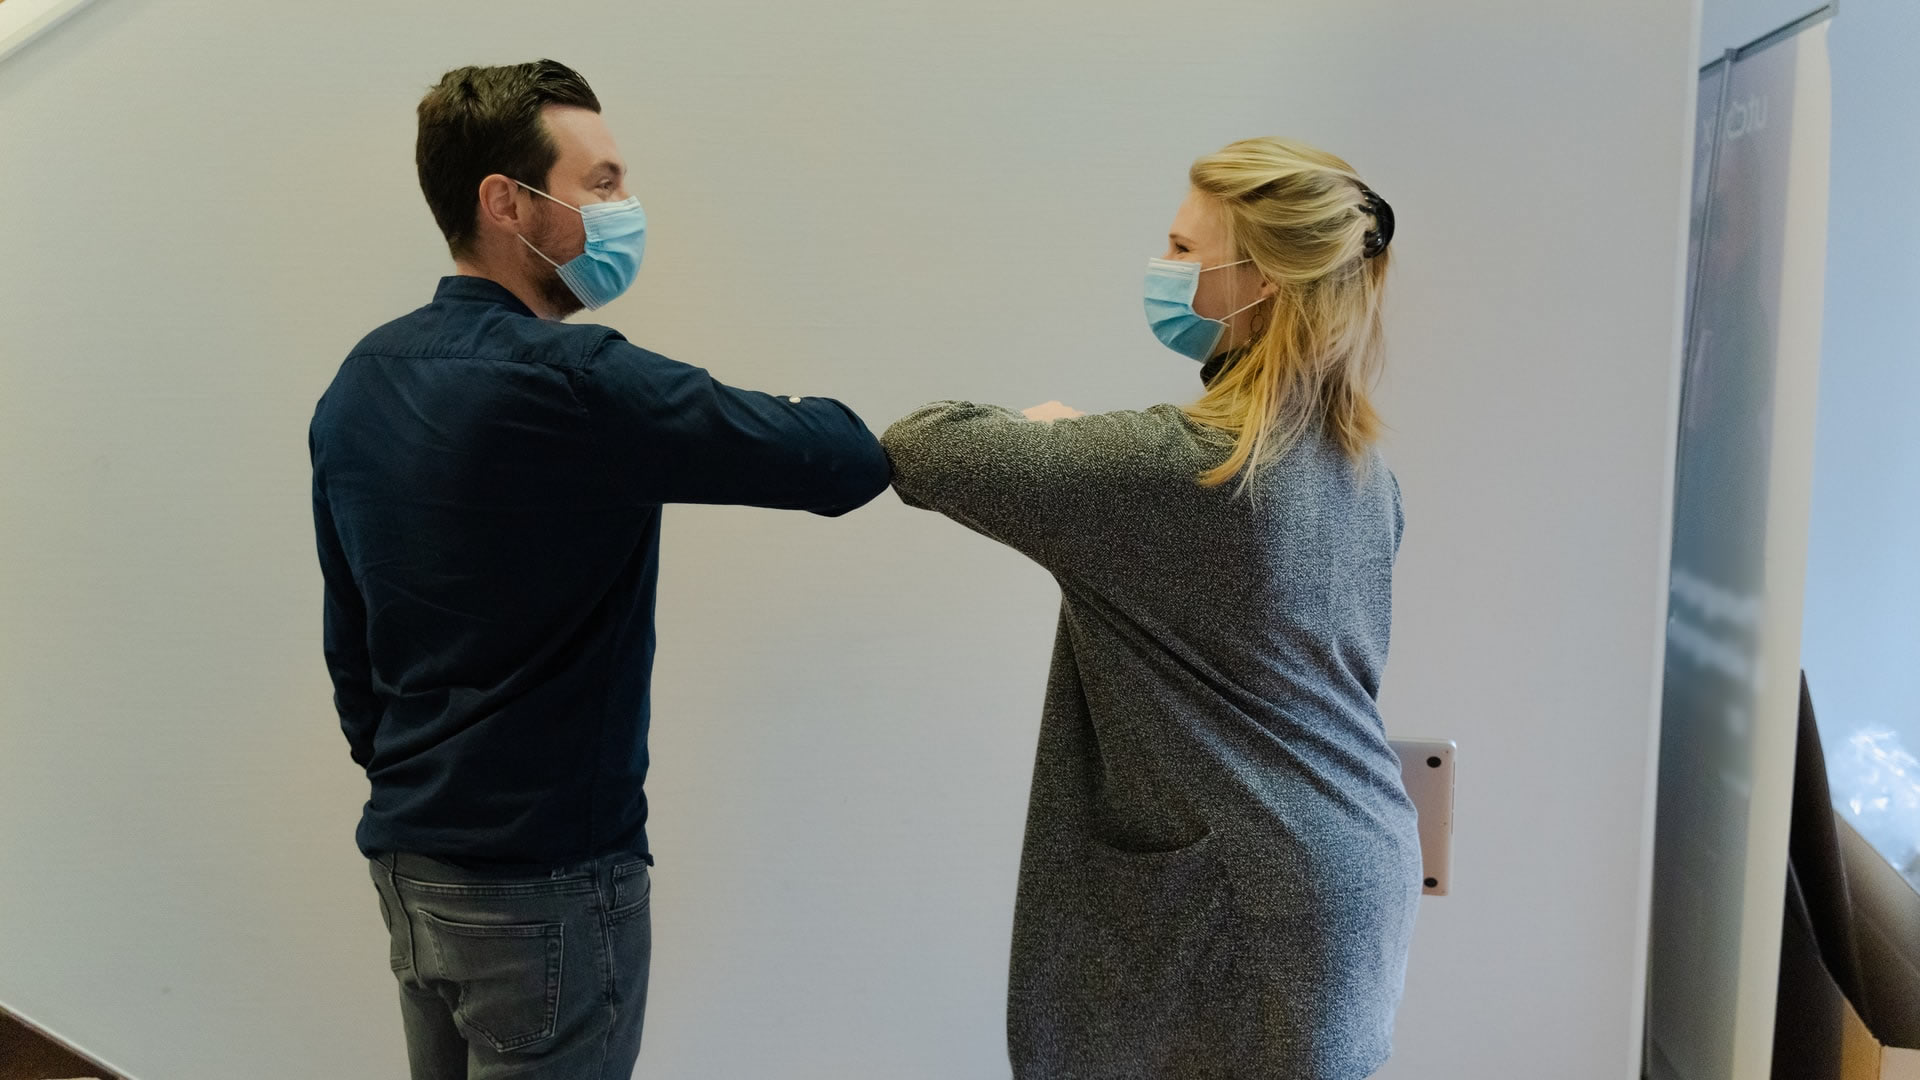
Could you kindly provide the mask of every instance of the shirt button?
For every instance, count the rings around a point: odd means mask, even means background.
[[[789,403],[798,404],[802,402],[802,398],[795,396],[790,396],[788,399]]]

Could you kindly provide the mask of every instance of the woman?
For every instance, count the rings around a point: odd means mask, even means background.
[[[1391,572],[1402,528],[1397,484],[1374,450],[1381,424],[1366,395],[1382,359],[1380,308],[1393,215],[1341,159],[1299,144],[1267,137],[1239,142],[1194,163],[1165,257],[1149,262],[1147,317],[1160,341],[1203,366],[1204,393],[1196,403],[1086,417],[1054,404],[1023,413],[966,403],[935,403],[897,423],[885,436],[900,496],[1024,552],[1056,575],[1064,596],[1033,781],[1016,908],[1009,994],[1010,1053],[1017,1078],[1364,1078],[1387,1059],[1421,878],[1415,816],[1375,706],[1389,639]]]

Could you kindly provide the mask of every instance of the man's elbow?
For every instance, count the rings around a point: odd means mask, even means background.
[[[827,500],[813,509],[815,513],[827,517],[843,516],[870,503],[889,487],[892,477],[892,467],[887,455],[878,442],[869,438],[866,444],[849,455],[834,472]]]

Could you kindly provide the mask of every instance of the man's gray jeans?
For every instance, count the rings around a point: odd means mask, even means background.
[[[390,963],[398,981],[412,1080],[630,1080],[640,1047],[651,947],[649,869],[638,855],[621,854],[554,871],[546,877],[508,876],[464,869],[419,855],[378,855],[369,865],[390,937]]]

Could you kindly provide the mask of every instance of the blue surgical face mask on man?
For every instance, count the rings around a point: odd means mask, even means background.
[[[1204,318],[1192,306],[1202,272],[1237,266],[1253,260],[1248,259],[1204,268],[1196,262],[1151,258],[1148,265],[1144,291],[1147,320],[1156,337],[1169,348],[1195,361],[1204,363],[1213,355],[1232,317],[1268,299],[1262,296],[1219,320]]]
[[[581,214],[585,228],[586,244],[582,253],[564,264],[557,263],[521,235],[522,243],[556,268],[561,279],[588,310],[598,309],[624,293],[634,282],[643,259],[646,235],[646,216],[636,196],[619,201],[574,206],[522,182],[522,187]]]

